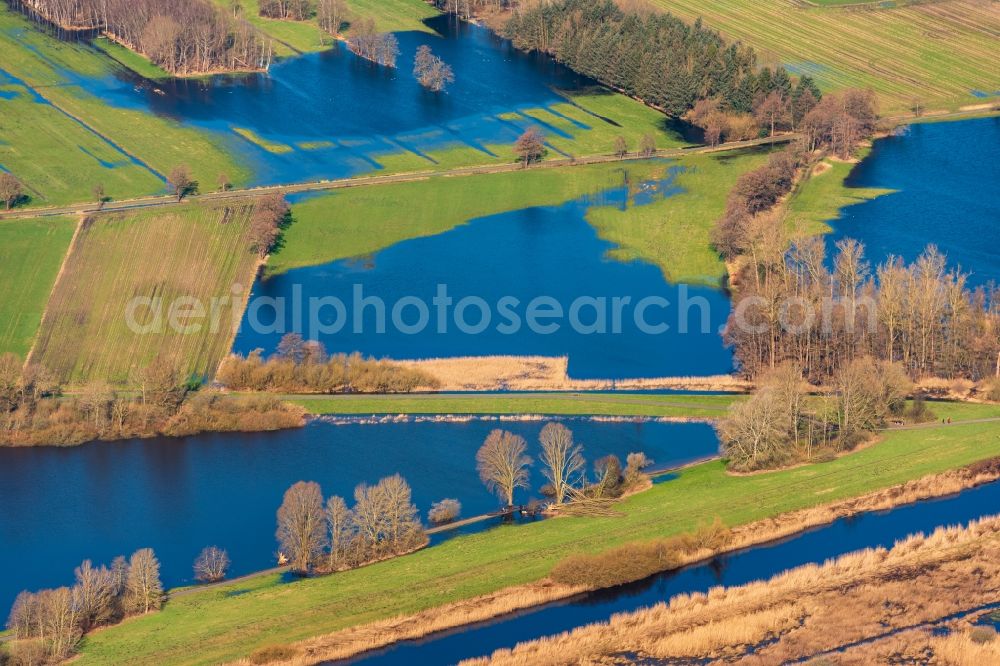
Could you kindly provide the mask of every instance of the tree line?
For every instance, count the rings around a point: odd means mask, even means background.
[[[273,57],[272,44],[245,19],[232,15],[209,0],[172,0],[168,3],[157,0],[12,0],[15,7],[27,10],[61,29],[102,31],[110,38],[147,57],[154,63],[172,74],[189,74],[216,71],[267,70]]]
[[[783,362],[760,376],[758,389],[748,400],[734,404],[718,429],[723,451],[730,468],[740,471],[750,471],[824,458],[854,448],[893,420],[928,420],[933,417],[922,399],[917,399],[909,410],[906,406],[906,398],[914,386],[900,364],[861,356],[852,359],[838,368],[829,380],[830,390],[826,395],[810,397],[801,366],[791,361]]]
[[[152,548],[143,548],[133,553],[129,559],[121,556],[115,558],[109,566],[95,566],[88,559],[75,569],[75,584],[71,587],[63,587],[35,592],[23,591],[16,598],[6,624],[13,638],[6,647],[13,663],[26,664],[50,663],[70,658],[83,635],[97,628],[117,623],[129,616],[146,614],[161,608],[164,595],[159,573],[160,565]]]
[[[764,76],[755,73],[755,52],[740,43],[726,44],[717,32],[704,27],[700,20],[690,25],[667,13],[625,11],[611,0],[555,0],[514,11],[502,31],[519,49],[542,51],[572,69],[662,109],[672,115],[682,115],[700,99],[718,98],[736,112],[750,112]]]
[[[277,513],[276,539],[292,570],[303,574],[335,572],[409,552],[426,544],[428,540],[411,499],[411,489],[402,477],[397,474],[383,479],[373,486],[362,483],[354,490],[354,505],[349,507],[343,497],[333,496],[325,501],[319,483],[300,481],[286,491]]]
[[[162,435],[181,436],[210,431],[258,431],[297,427],[303,423],[303,411],[269,396],[230,396],[207,390],[193,391],[196,386],[184,380],[174,364],[161,357],[136,370],[125,387],[114,387],[101,380],[88,382],[72,395],[63,395],[64,388],[50,371],[38,364],[24,365],[16,354],[0,354],[0,446],[73,445],[95,440],[111,440]]]
[[[409,368],[390,361],[362,357],[359,353],[347,354],[328,354],[319,341],[305,341],[299,334],[289,333],[282,338],[275,353],[266,359],[258,348],[245,357],[238,354],[231,355],[223,361],[216,376],[216,381],[229,389],[240,391],[264,391],[290,393],[394,393],[410,392],[419,388],[432,389],[440,385],[437,379],[420,370]]]
[[[946,257],[932,244],[910,265],[891,255],[873,270],[864,256],[864,246],[851,238],[838,241],[832,269],[826,266],[823,238],[796,239],[786,254],[783,242],[768,240],[766,230],[753,241],[756,266],[749,264],[745,270],[752,276],[741,278],[740,292],[726,329],[726,341],[733,346],[741,372],[753,378],[787,360],[797,363],[810,381],[821,384],[834,377],[838,369],[856,358],[865,356],[897,364],[913,379],[925,377],[961,378],[977,381],[1000,377],[1000,291],[995,285],[969,288],[964,273],[946,267]],[[770,224],[772,238],[781,234],[780,220]]]
[[[642,471],[653,463],[643,453],[629,453],[624,470],[617,456],[609,455],[599,458],[593,466],[593,478],[588,478],[582,446],[575,442],[571,430],[559,422],[549,422],[543,427],[539,437],[541,452],[542,474],[546,481],[540,492],[550,499],[553,508],[590,499],[612,499],[641,484],[645,477]],[[476,466],[480,479],[491,493],[496,495],[505,508],[513,507],[515,490],[530,488],[530,468],[534,461],[527,453],[527,441],[519,435],[502,429],[495,429],[489,433],[476,455]]]

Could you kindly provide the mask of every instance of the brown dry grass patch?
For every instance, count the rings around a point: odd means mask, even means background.
[[[669,601],[640,611],[616,615],[609,622],[587,626],[557,636],[523,644],[468,663],[525,664],[566,664],[602,660],[624,652],[657,659],[699,658],[714,661],[737,659],[746,664],[773,664],[817,654],[898,628],[902,629],[997,600],[1000,593],[1000,517],[990,517],[959,527],[940,528],[929,536],[915,535],[897,543],[892,549],[868,549],[848,554],[821,565],[811,564],[779,574],[772,579],[732,588],[714,588],[706,594],[679,594]],[[942,641],[941,650],[971,650],[968,644]]]
[[[441,383],[439,390],[448,391],[515,390],[519,391],[542,390],[584,390],[672,388],[723,391],[745,391],[751,387],[748,382],[729,375],[690,377],[641,378],[620,380],[602,379],[574,379],[567,376],[568,357],[520,356],[498,355],[398,361],[400,365],[420,370],[438,379]]]

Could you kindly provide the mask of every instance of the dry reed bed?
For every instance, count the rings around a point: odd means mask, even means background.
[[[470,664],[569,664],[608,659],[627,652],[658,659],[740,660],[744,664],[773,664],[810,655],[918,623],[923,623],[1000,599],[1000,516],[976,520],[965,527],[941,527],[928,536],[918,534],[898,542],[890,551],[879,547],[847,554],[821,565],[811,564],[784,572],[768,580],[731,588],[714,587],[708,593],[678,594],[669,601],[639,611],[614,615],[609,622],[586,626],[557,636],[521,644],[512,650],[499,650],[490,657],[463,662]]]
[[[568,357],[520,356],[498,355],[397,361],[400,365],[421,370],[442,382],[438,390],[447,391],[516,390],[520,391],[539,390],[580,390],[672,388],[723,391],[746,391],[751,387],[750,383],[729,375],[689,377],[642,378],[617,380],[605,379],[573,379],[568,376]]]
[[[583,592],[584,588],[559,585],[549,579],[534,583],[506,588],[493,593],[428,609],[412,615],[402,615],[301,641],[294,646],[295,656],[289,660],[269,662],[293,666],[349,657],[403,640],[420,638],[435,632],[497,617],[529,607],[567,598]],[[839,518],[867,511],[882,510],[928,498],[944,496],[1000,478],[1000,459],[991,459],[962,468],[928,476],[856,498],[785,514],[734,528],[724,551],[731,551],[783,538],[809,528],[828,523]],[[698,638],[715,634],[733,635],[733,627],[700,628]],[[704,549],[685,558],[684,565],[702,561],[718,553]],[[778,613],[786,623],[796,616],[797,609],[790,606]],[[759,627],[764,617],[755,617],[754,621]],[[253,663],[245,660],[236,663]]]
[[[834,656],[823,657],[816,660],[818,665],[824,659],[839,666],[861,666],[874,663],[889,663],[938,664],[953,666],[987,666],[991,664],[1000,664],[1000,639],[995,638],[983,642],[981,638],[977,640],[973,628],[965,619],[942,624],[952,632],[946,635],[935,634],[930,627],[926,626],[902,632],[858,646],[848,648]]]

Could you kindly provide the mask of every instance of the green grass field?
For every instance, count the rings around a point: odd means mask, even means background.
[[[0,120],[0,162],[24,181],[35,204],[54,204],[93,200],[92,187],[102,182],[109,197],[122,198],[164,191],[164,182],[150,170],[166,175],[177,164],[188,163],[196,180],[211,188],[220,173],[225,172],[235,186],[249,179],[249,170],[235,161],[217,137],[149,113],[107,105],[75,83],[73,76],[100,77],[111,75],[116,64],[99,50],[49,37],[4,5],[0,5],[0,50],[4,55],[1,68],[21,83],[0,76],[0,89],[17,95],[13,100],[3,99]],[[26,86],[41,98],[36,102]],[[128,155],[145,166],[132,164]]]
[[[284,396],[287,401],[300,405],[313,414],[363,415],[380,414],[517,414],[687,417],[713,419],[721,417],[730,404],[744,398],[735,394],[689,395],[675,395],[628,393],[505,393],[501,394],[420,394],[386,395],[298,396]]]
[[[42,218],[22,220],[0,221],[0,284],[4,285],[0,299],[0,353],[12,352],[24,359],[30,349],[40,323],[48,299],[74,232],[76,221],[68,218]]]
[[[171,74],[153,63],[146,57],[131,50],[105,37],[100,37],[93,40],[93,45],[123,66],[144,77],[153,80],[171,78]]]
[[[414,31],[431,32],[422,21],[440,14],[431,5],[420,0],[347,0],[348,7],[353,18],[372,17],[376,19],[376,24],[379,30],[395,32],[406,31]]]
[[[784,64],[792,72],[812,75],[824,91],[845,87],[872,87],[879,95],[885,113],[907,112],[915,99],[921,99],[930,108],[955,108],[964,104],[982,103],[970,93],[974,90],[992,91],[1000,89],[1000,71],[996,66],[996,36],[1000,30],[1000,9],[996,3],[971,0],[916,3],[902,7],[878,10],[804,6],[787,0],[760,0],[736,2],[729,0],[653,0],[657,6],[689,21],[701,17],[706,25],[756,48],[759,62]]]
[[[210,205],[190,204],[164,209],[95,215],[81,230],[49,303],[32,359],[54,371],[65,381],[80,383],[94,378],[123,383],[133,369],[141,367],[160,354],[178,364],[187,373],[209,376],[229,349],[244,297],[238,295],[235,314],[230,301],[218,301],[216,324],[211,325],[212,298],[232,297],[232,285],[241,285],[243,295],[250,289],[258,258],[249,248],[248,233],[252,202]],[[178,318],[176,326],[170,324],[170,306],[179,297],[197,298],[207,316],[197,321]],[[128,322],[129,303],[136,297],[162,300],[139,303],[132,313],[136,328]],[[187,322],[201,327],[186,333],[181,329]],[[156,311],[163,315],[159,326],[153,326]]]
[[[880,196],[891,194],[892,190],[877,188],[863,188],[845,187],[844,182],[856,164],[828,159],[822,162],[820,168],[801,183],[788,201],[786,221],[792,233],[798,235],[824,234],[832,231],[829,222],[835,219],[842,208],[861,203]],[[868,155],[866,150],[858,156],[862,159]]]
[[[638,259],[659,266],[668,280],[718,286],[725,273],[725,265],[711,245],[711,232],[718,218],[723,214],[728,193],[740,175],[764,163],[767,158],[767,151],[756,150],[722,155],[694,155],[685,157],[677,163],[685,169],[676,176],[676,184],[684,191],[646,206],[628,208],[624,211],[610,207],[591,209],[586,219],[597,228],[600,235],[618,246],[610,255],[625,262]]]
[[[600,551],[625,542],[685,532],[718,516],[730,527],[781,513],[847,498],[1000,454],[1000,423],[955,423],[937,429],[886,432],[879,444],[832,461],[764,474],[737,477],[726,474],[720,461],[698,465],[621,503],[621,516],[605,518],[568,518],[494,530],[452,539],[418,553],[357,570],[285,584],[275,575],[256,577],[248,581],[185,596],[168,603],[164,610],[85,637],[80,663],[208,664],[244,657],[259,646],[297,640],[397,614],[405,614],[545,577],[555,562],[570,551]],[[952,418],[1000,417],[1000,406],[963,405]],[[933,405],[939,415],[950,414],[950,406]]]

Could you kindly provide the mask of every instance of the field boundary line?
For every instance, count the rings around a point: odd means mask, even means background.
[[[41,333],[45,322],[50,313],[50,305],[58,287],[65,274],[67,265],[76,248],[78,240],[86,219],[85,215],[81,214],[75,226],[74,232],[48,295],[46,301],[38,327],[33,337],[31,346],[22,367],[26,369],[31,363]]]

